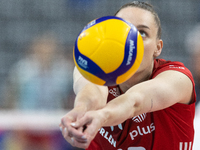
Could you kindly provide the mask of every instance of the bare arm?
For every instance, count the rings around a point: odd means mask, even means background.
[[[74,83],[73,87],[76,95],[76,96],[74,104],[74,108],[61,119],[60,127],[62,131],[62,133],[65,139],[72,145],[74,145],[74,142],[81,143],[85,142],[86,138],[82,138],[82,132],[84,128],[84,126],[79,127],[74,129],[71,125],[71,123],[78,121],[80,118],[84,116],[86,112],[103,108],[106,104],[107,102],[108,88],[104,86],[99,86],[88,81],[81,75],[77,69],[76,67],[74,70],[74,77],[73,75]],[[72,142],[71,137],[75,137],[72,139],[74,139]],[[79,136],[74,136],[74,134],[78,135]]]
[[[157,76],[156,78],[147,81],[136,85],[129,89],[125,94],[120,96],[106,105],[103,109],[98,111],[101,111],[104,115],[104,123],[101,125],[105,126],[116,125],[124,121],[129,118],[136,116],[143,113],[156,111],[159,110],[166,108],[176,103],[181,103],[188,104],[191,102],[193,87],[191,80],[185,75],[183,73],[176,71],[165,71]],[[118,117],[116,116],[120,116],[120,118]]]
[[[74,72],[74,76],[73,74],[74,81],[73,88],[76,95],[77,95],[75,100],[74,107],[85,107],[86,111],[91,110],[95,110],[101,108],[105,106],[107,101],[108,89],[106,86],[99,86],[90,82],[83,77],[79,72],[75,66]]]
[[[78,138],[80,135],[86,137],[87,139],[84,143],[74,143],[76,145],[83,148],[87,148],[92,140],[95,136],[99,129],[103,126],[113,126],[121,123],[128,119],[143,113],[151,112],[163,109],[168,107],[176,103],[188,104],[191,102],[193,90],[193,86],[191,80],[184,74],[177,71],[165,71],[157,76],[156,78],[138,84],[129,89],[126,93],[114,99],[108,103],[103,108],[96,111],[90,111],[85,114],[79,121],[74,123],[73,126],[76,128],[85,125],[88,127],[82,134],[75,134],[74,136]]]

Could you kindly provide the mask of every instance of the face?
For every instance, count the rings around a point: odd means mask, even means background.
[[[198,47],[199,50],[195,52],[194,53],[192,57],[192,64],[193,70],[193,74],[197,83],[200,84],[200,66],[199,68],[200,60],[200,47]]]
[[[144,50],[144,54],[142,62],[137,72],[143,71],[144,70],[148,68],[152,71],[153,67],[153,62],[154,58],[160,55],[162,48],[163,45],[161,40],[157,38],[157,32],[158,28],[154,19],[154,17],[151,12],[148,11],[140,8],[134,7],[126,7],[128,8],[124,8],[118,12],[117,17],[120,17],[133,24],[138,30],[143,38]]]

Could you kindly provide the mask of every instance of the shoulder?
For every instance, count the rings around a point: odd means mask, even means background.
[[[184,86],[186,90],[184,92],[181,90],[180,93],[182,93],[181,95],[187,94],[188,96],[192,88],[192,100],[189,102],[194,102],[196,101],[196,97],[195,86],[194,80],[192,74],[188,68],[184,66],[184,64],[180,62],[176,61],[167,61],[163,59],[156,59],[158,60],[154,60],[154,69],[150,79],[160,78],[164,80],[173,85],[173,87],[177,87],[173,90],[179,91],[177,90],[179,89],[183,89]],[[177,86],[174,86],[175,85]]]
[[[193,82],[194,82],[192,74],[188,68],[186,67],[185,66],[183,63],[176,61],[167,61],[163,59],[155,59],[154,62],[154,67],[153,72],[151,76],[151,78],[154,78],[159,74],[163,72],[168,70],[172,70],[180,72],[188,76],[192,81]]]

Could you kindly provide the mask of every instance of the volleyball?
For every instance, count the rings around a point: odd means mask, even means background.
[[[130,23],[126,21],[121,18],[113,16],[105,16],[100,18],[99,18],[92,21],[85,26],[76,39],[73,51],[73,57],[75,65],[79,71],[82,75],[84,77],[91,82],[100,85],[110,86],[120,84],[124,82],[130,78],[137,70],[142,62],[143,56],[144,51],[143,40],[137,28]]]

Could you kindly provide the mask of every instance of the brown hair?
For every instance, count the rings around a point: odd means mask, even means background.
[[[146,2],[135,1],[128,3],[120,7],[120,9],[115,13],[115,17],[116,16],[118,12],[124,8],[129,7],[137,7],[148,11],[152,13],[154,17],[156,24],[158,28],[157,34],[157,38],[161,39],[161,33],[162,35],[161,26],[160,20],[158,16],[158,15],[151,4],[150,4]]]

